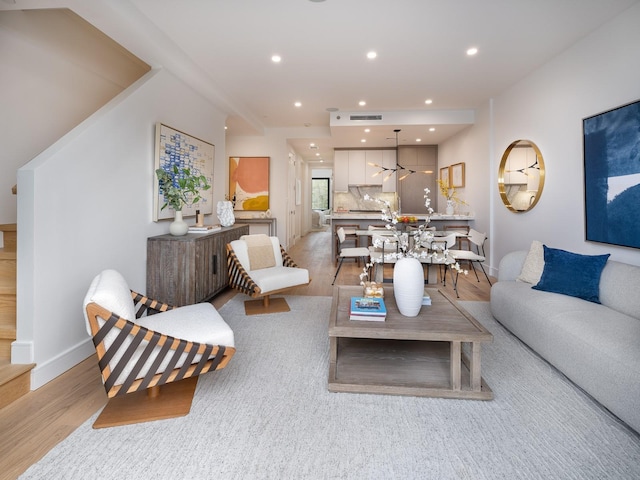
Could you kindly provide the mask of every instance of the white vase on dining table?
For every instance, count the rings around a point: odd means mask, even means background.
[[[424,294],[424,271],[422,263],[418,259],[411,257],[403,257],[398,259],[394,267],[393,276],[393,289],[395,301],[400,312],[403,316],[412,317],[417,316],[420,311]]]

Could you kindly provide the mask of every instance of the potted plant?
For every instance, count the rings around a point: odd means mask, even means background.
[[[192,173],[190,169],[186,168],[179,169],[175,164],[170,171],[162,169],[157,169],[156,174],[158,178],[160,189],[163,195],[165,202],[160,209],[162,210],[169,206],[175,211],[175,218],[170,227],[170,233],[177,236],[186,234],[188,230],[188,225],[184,221],[182,215],[182,210],[185,205],[190,205],[196,203],[202,199],[200,192],[208,190],[212,187],[205,176]]]

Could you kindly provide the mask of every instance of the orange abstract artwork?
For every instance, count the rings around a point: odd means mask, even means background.
[[[270,157],[229,157],[229,195],[231,200],[235,202],[234,210],[265,211],[269,209],[269,161]]]

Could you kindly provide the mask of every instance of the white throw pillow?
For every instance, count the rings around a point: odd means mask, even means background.
[[[544,249],[542,243],[534,240],[526,257],[520,274],[516,280],[519,281],[528,283],[535,285],[539,282],[544,269]]]

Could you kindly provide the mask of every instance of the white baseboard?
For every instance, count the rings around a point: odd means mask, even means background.
[[[37,364],[31,372],[31,390],[35,390],[39,388],[57,377],[95,353],[95,349],[91,338],[88,339],[75,345],[75,346],[48,360]],[[15,345],[20,342],[14,342],[12,345],[12,361],[15,363],[33,363],[33,360],[21,361],[17,360],[22,357],[25,352],[21,351],[19,356],[18,351],[28,349],[32,353],[32,345]],[[27,358],[33,358],[32,354]]]

